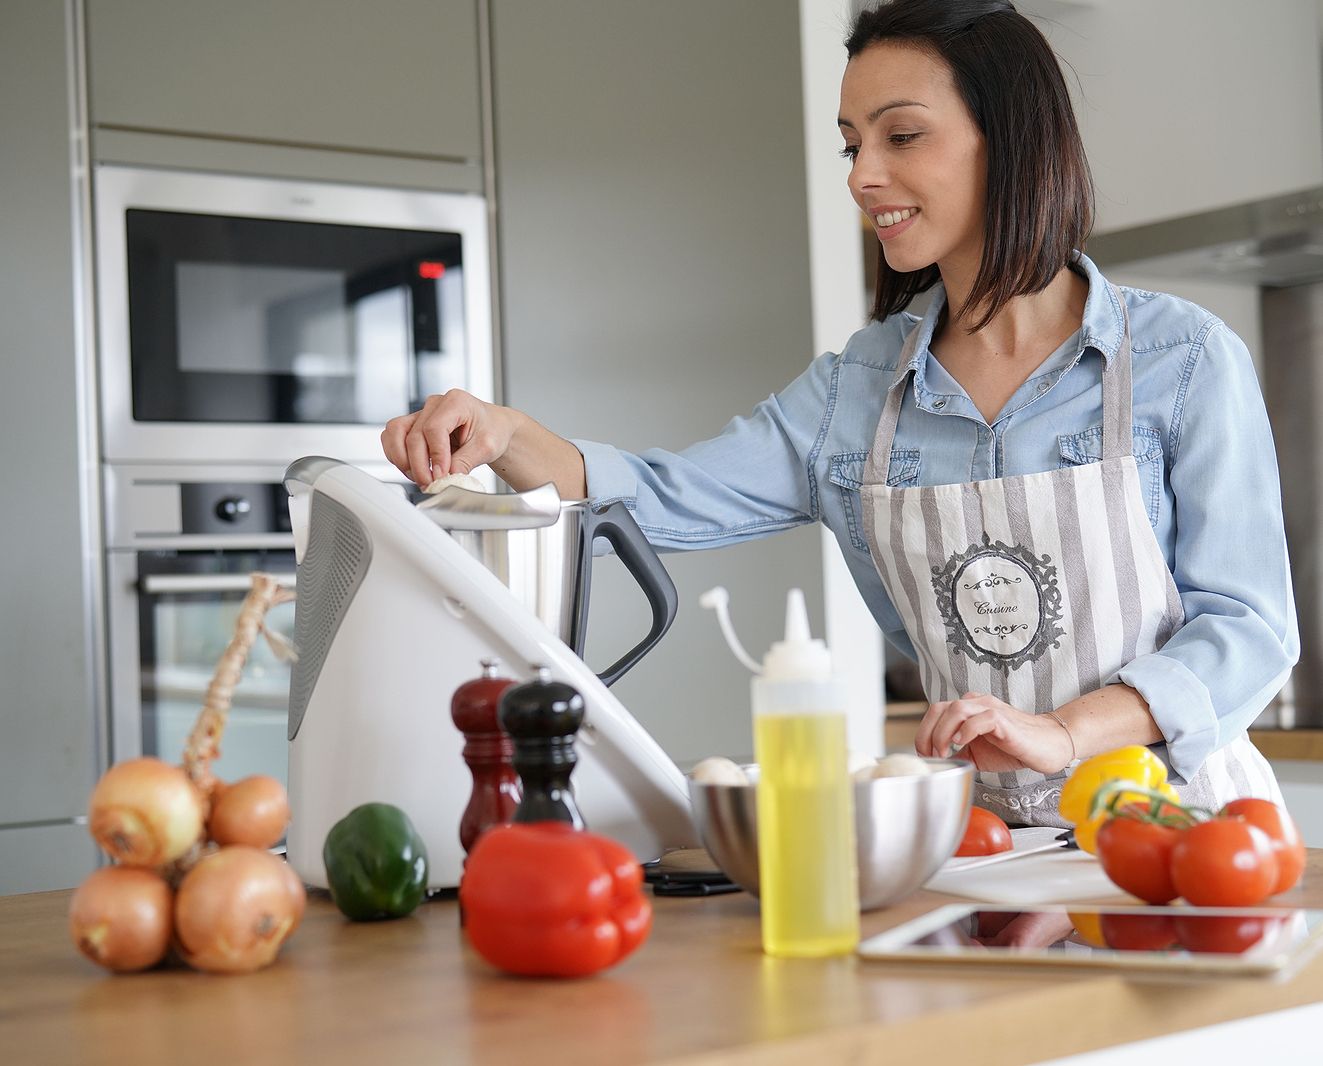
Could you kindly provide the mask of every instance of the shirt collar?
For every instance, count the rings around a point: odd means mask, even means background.
[[[1124,333],[1124,321],[1116,292],[1092,261],[1082,253],[1077,253],[1073,265],[1086,279],[1089,285],[1079,338],[1080,351],[1093,347],[1109,365],[1120,349]],[[932,290],[932,299],[923,317],[914,329],[915,343],[908,359],[898,367],[892,380],[891,387],[905,380],[912,371],[919,383],[924,381],[927,360],[930,354],[930,345],[940,314],[947,301],[944,287],[939,280]]]

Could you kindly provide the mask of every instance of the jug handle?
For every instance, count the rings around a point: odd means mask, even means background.
[[[618,501],[592,514],[591,526],[582,542],[591,555],[593,541],[599,537],[605,538],[646,595],[653,614],[652,627],[642,641],[598,676],[608,686],[612,685],[656,645],[672,624],[678,611],[678,595],[673,582],[655,551],[623,502]]]

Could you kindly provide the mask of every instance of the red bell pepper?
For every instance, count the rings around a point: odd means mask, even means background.
[[[459,894],[465,921],[464,928],[474,949],[493,966],[512,973],[533,976],[584,976],[618,963],[642,943],[651,928],[652,908],[642,889],[642,870],[634,856],[619,843],[560,821],[493,826],[479,837],[467,859]]]

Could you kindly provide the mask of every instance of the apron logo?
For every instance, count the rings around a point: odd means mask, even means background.
[[[937,602],[952,646],[975,662],[989,664],[1006,673],[1060,646],[1061,594],[1050,556],[1036,557],[1023,546],[994,542],[984,533],[980,543],[950,557],[944,566],[932,568],[932,580]]]

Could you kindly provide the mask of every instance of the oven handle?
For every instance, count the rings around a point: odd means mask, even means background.
[[[190,575],[153,574],[140,578],[139,589],[146,594],[157,595],[221,592],[245,592],[253,586],[250,576],[244,574]],[[296,584],[296,574],[274,574],[278,585],[285,588],[294,588]]]

